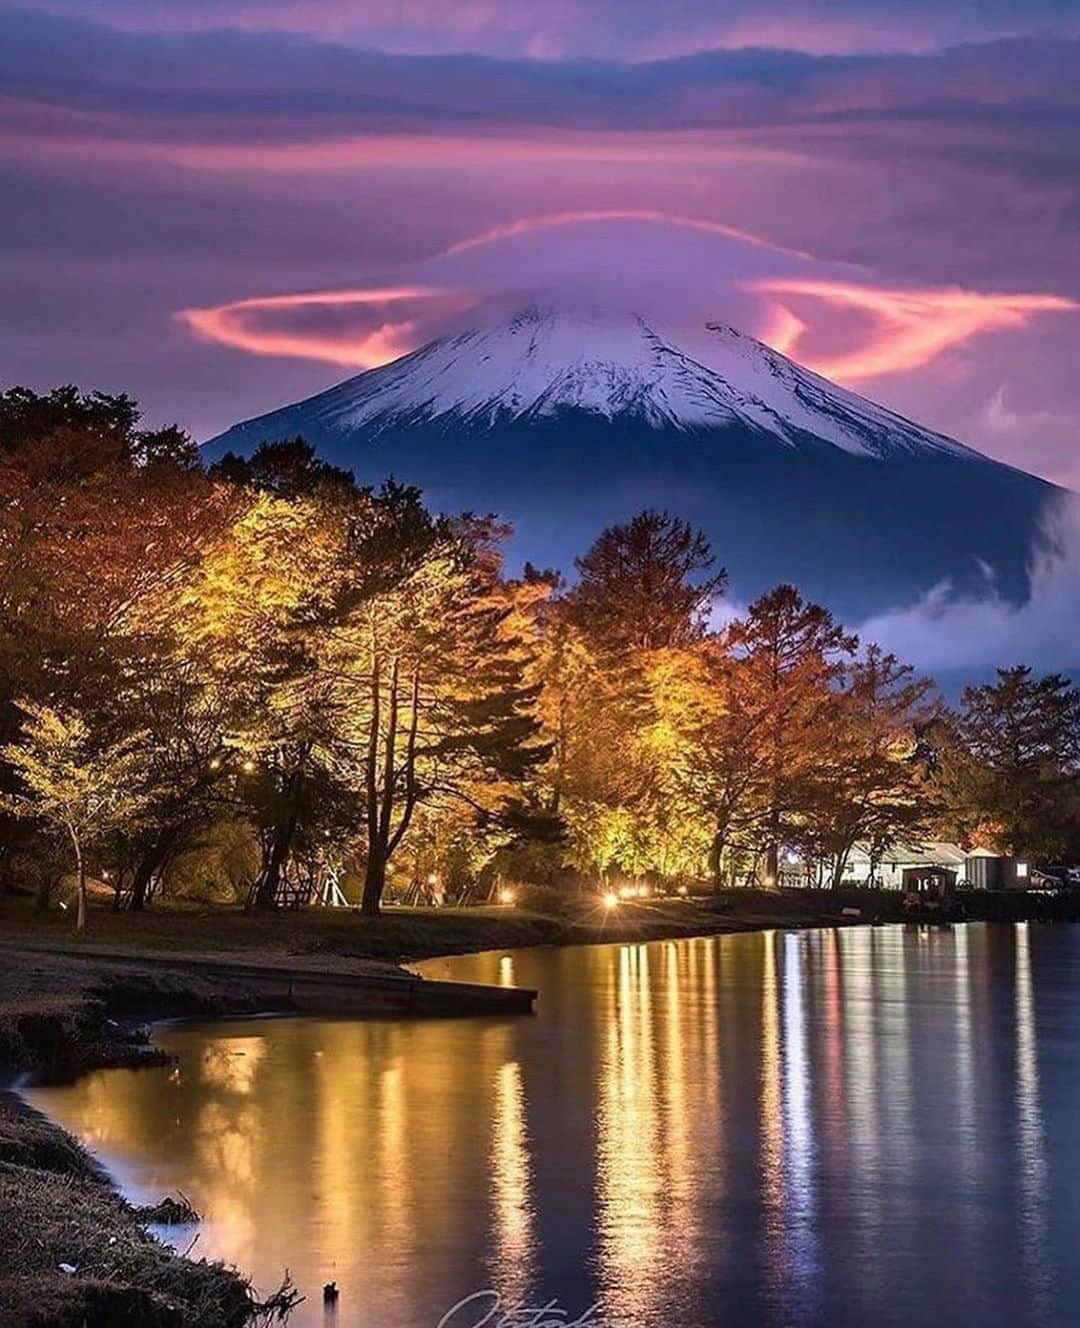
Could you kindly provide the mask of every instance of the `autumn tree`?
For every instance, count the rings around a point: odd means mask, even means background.
[[[687,820],[699,826],[705,841],[708,871],[715,887],[722,886],[727,854],[751,839],[760,807],[761,746],[771,710],[757,684],[754,660],[734,654],[723,637],[714,637],[662,660],[653,674],[660,722],[658,732],[666,741],[666,765],[671,774],[670,800],[685,807]]]
[[[836,687],[858,642],[822,606],[806,603],[792,586],[782,585],[758,599],[729,630],[728,643],[741,664],[739,705],[757,717],[754,735],[756,770],[756,840],[763,852],[765,885],[775,887],[779,878],[780,843],[800,837],[809,810],[819,803],[826,786],[828,761],[842,724],[843,711]]]
[[[885,851],[902,838],[919,839],[927,831],[932,804],[917,736],[930,714],[928,698],[934,684],[873,643],[847,668],[839,698],[838,727],[828,749],[820,753],[825,777],[813,816],[812,839],[820,855],[832,860],[832,886],[839,887],[851,852],[857,842],[866,843],[871,861],[871,873]]]
[[[712,551],[704,534],[665,512],[646,510],[625,524],[608,527],[576,565],[579,582],[569,591],[558,588],[546,610],[541,633],[543,672],[541,711],[554,753],[548,772],[553,802],[568,826],[572,863],[585,871],[605,873],[614,867],[636,874],[671,863],[679,843],[689,852],[685,826],[676,822],[662,742],[658,742],[661,692],[654,667],[663,654],[691,648],[707,636],[709,611],[724,589],[725,574],[716,570]]]
[[[365,827],[365,871],[362,912],[378,915],[390,864],[409,832],[418,808],[450,803],[468,805],[480,824],[506,815],[519,799],[525,775],[546,757],[534,712],[537,693],[529,678],[529,645],[517,630],[518,588],[504,583],[489,522],[424,523],[414,495],[398,496],[404,520],[376,530],[365,550],[371,566],[391,571],[352,615],[339,663],[361,753],[357,764]]]
[[[260,448],[249,467],[238,462],[217,474],[236,495],[239,515],[210,546],[190,585],[186,632],[188,646],[218,696],[223,696],[220,768],[227,776],[238,805],[249,809],[262,846],[262,864],[250,898],[256,908],[273,908],[298,837],[323,806],[332,806],[343,782],[337,739],[341,724],[335,677],[329,666],[332,639],[350,610],[344,600],[356,590],[355,532],[376,501],[343,473],[317,462],[305,444]]]
[[[27,701],[19,706],[24,717],[19,739],[3,747],[2,754],[17,776],[19,790],[4,796],[3,805],[11,814],[38,822],[50,833],[67,839],[78,884],[77,931],[83,931],[87,921],[87,853],[115,828],[132,826],[143,810],[144,736],[133,732],[114,743],[101,742],[78,713],[64,712]]]
[[[179,429],[142,430],[137,405],[127,396],[85,395],[70,387],[42,395],[18,387],[0,395],[0,742],[12,741],[22,719],[14,704],[16,696],[81,714],[95,734],[139,726],[137,718],[123,715],[121,695],[130,679],[156,675],[161,647],[170,635],[168,600],[189,579],[206,537],[225,518],[222,501],[201,471],[195,446]],[[14,772],[0,768],[0,789],[14,790]]]

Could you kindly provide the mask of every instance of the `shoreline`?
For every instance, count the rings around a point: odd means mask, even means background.
[[[897,898],[817,891],[788,895],[742,890],[707,902],[637,901],[620,906],[618,919],[586,913],[560,917],[509,909],[447,910],[441,914],[396,912],[374,922],[349,916],[246,918],[213,914],[93,915],[86,938],[0,910],[0,1204],[6,1218],[0,1238],[0,1321],[9,1326],[102,1327],[131,1319],[152,1328],[232,1328],[277,1321],[288,1297],[260,1306],[241,1271],[179,1254],[146,1231],[147,1215],[126,1200],[107,1171],[73,1136],[33,1108],[18,1090],[30,1081],[71,1081],[95,1069],[163,1065],[170,1058],[153,1044],[150,1025],[171,1020],[289,1015],[319,1010],[294,999],[280,1000],[281,982],[297,976],[341,993],[346,982],[393,992],[396,1004],[327,1011],[363,1017],[492,1013],[491,1008],[403,1008],[396,994],[406,988],[440,986],[401,967],[408,962],[486,951],[550,945],[636,943],[778,929],[860,926],[904,921]],[[1048,912],[1043,901],[992,900],[968,920],[1010,922],[1033,916],[1080,921],[1079,900]],[[170,943],[178,929],[199,948],[178,952]]]

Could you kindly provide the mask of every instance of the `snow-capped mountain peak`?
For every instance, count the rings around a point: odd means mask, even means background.
[[[798,450],[824,443],[858,456],[881,457],[930,453],[972,457],[979,455],[947,438],[924,429],[808,371],[754,339],[717,324],[703,330],[700,357],[690,356],[639,315],[565,312],[531,306],[502,321],[441,338],[393,362],[354,377],[308,401],[274,414],[309,414],[318,434],[376,436],[385,429],[435,421],[480,430],[518,420],[543,420],[570,411],[680,433],[742,428],[763,442]],[[270,415],[250,424],[263,425],[276,418]]]
[[[999,594],[1023,597],[1028,585],[1028,546],[1052,487],[846,391],[730,326],[703,326],[678,337],[635,314],[528,307],[511,316],[440,338],[391,363],[356,376],[318,395],[237,425],[206,446],[209,459],[232,450],[248,455],[263,443],[302,435],[329,461],[353,470],[360,482],[376,484],[389,475],[420,486],[437,511],[495,511],[514,527],[514,556],[544,566],[569,567],[602,528],[649,506],[665,507],[704,530],[731,573],[733,593],[747,599],[780,581],[791,581],[812,598],[861,615],[909,601],[944,581],[979,594],[991,565]]]

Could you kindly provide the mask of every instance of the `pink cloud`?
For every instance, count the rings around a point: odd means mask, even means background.
[[[854,310],[872,314],[872,330],[859,345],[835,356],[819,357],[811,352],[801,358],[818,372],[845,384],[921,368],[952,348],[966,344],[977,335],[1006,328],[1023,326],[1035,313],[1074,311],[1080,307],[1074,300],[1051,294],[993,294],[954,289],[904,289],[825,280],[781,278],[757,282],[753,288],[767,294],[806,297],[841,311]],[[781,303],[777,309],[785,351],[800,359],[800,348],[812,335],[812,326],[802,322]]]
[[[732,322],[826,376],[846,384],[912,372],[988,333],[1023,327],[1037,315],[1075,311],[1080,304],[1056,294],[1005,294],[880,282],[874,273],[821,262],[728,226],[653,210],[614,209],[558,213],[520,218],[454,244],[413,270],[414,281],[361,288],[253,296],[214,307],[182,310],[179,317],[199,336],[252,354],[307,358],[352,368],[370,368],[414,349],[448,324],[492,298],[619,302],[690,338],[689,346],[708,362],[707,343],[696,340],[707,321]],[[344,308],[365,315],[365,326],[334,327],[330,318]],[[699,273],[693,293],[672,278],[691,267]],[[306,316],[306,327],[288,322],[298,310]],[[689,256],[690,237],[696,237],[695,257]]]
[[[463,310],[475,302],[465,295],[422,287],[391,287],[304,292],[252,297],[216,306],[178,310],[178,318],[199,338],[255,355],[310,359],[350,368],[371,368],[403,355],[419,344],[421,326],[434,315]],[[288,323],[274,325],[273,317],[299,312],[308,314],[343,309],[366,316],[361,327],[352,326],[344,332],[321,328],[289,328]]]

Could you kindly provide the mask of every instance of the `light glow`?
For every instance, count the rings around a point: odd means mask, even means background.
[[[259,318],[269,311],[354,307],[392,306],[454,295],[467,308],[473,298],[427,286],[405,286],[303,292],[251,297],[216,306],[180,310],[177,316],[201,339],[260,356],[280,356],[311,359],[351,368],[372,368],[404,355],[418,343],[418,316],[386,316],[371,330],[340,337],[331,334],[271,329],[260,325]]]
[[[847,352],[817,357],[811,353],[797,354],[808,327],[781,302],[774,304],[769,329],[762,338],[786,355],[790,353],[813,370],[830,379],[849,383],[920,368],[951,348],[956,347],[985,332],[1025,326],[1034,313],[1077,310],[1077,302],[1054,294],[1004,294],[982,293],[955,288],[892,288],[832,280],[785,277],[755,281],[746,288],[756,293],[809,298],[841,311],[870,315],[873,324],[863,343]]]

